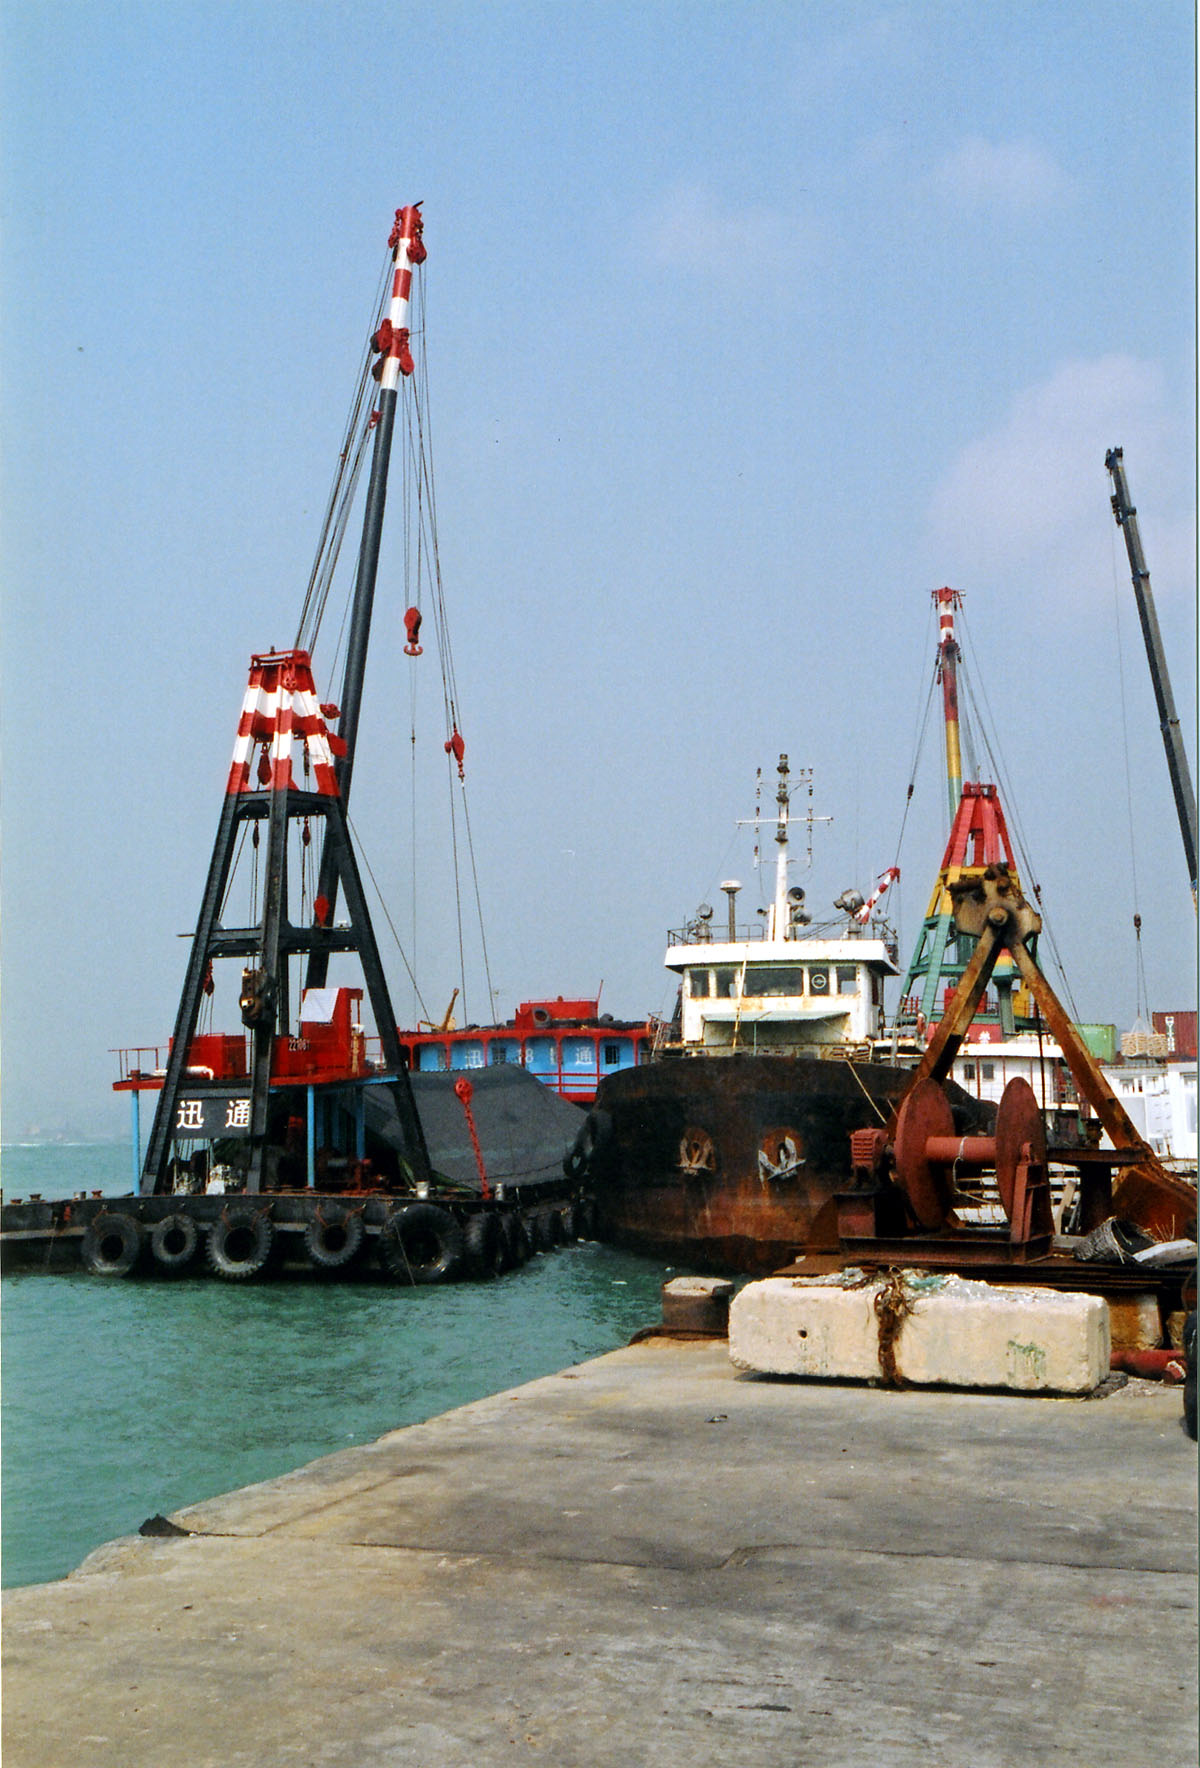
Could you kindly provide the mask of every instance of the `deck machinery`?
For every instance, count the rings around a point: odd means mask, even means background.
[[[956,931],[974,941],[974,952],[905,1092],[884,1127],[862,1130],[852,1136],[853,1189],[839,1197],[839,1240],[842,1253],[879,1262],[914,1262],[943,1267],[1029,1265],[1051,1253],[1054,1228],[1049,1185],[1049,1159],[1076,1166],[1080,1187],[1079,1226],[1085,1233],[1113,1216],[1125,1217],[1161,1241],[1196,1235],[1196,1188],[1167,1171],[1137,1132],[1028,949],[1042,923],[1006,866],[994,865],[950,885]],[[1033,997],[1064,1055],[1081,1096],[1090,1105],[1112,1144],[1049,1148],[1034,1092],[1024,1080],[1011,1081],[1001,1100],[992,1136],[957,1136],[942,1087],[1001,955],[1006,955]],[[987,1172],[992,1173],[1007,1225],[999,1228],[964,1225],[955,1210],[978,1201],[966,1182]]]

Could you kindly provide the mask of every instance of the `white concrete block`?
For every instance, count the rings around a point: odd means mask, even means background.
[[[900,1274],[902,1307],[909,1309],[894,1340],[895,1370],[902,1381],[920,1384],[1074,1393],[1091,1391],[1108,1376],[1110,1361],[1109,1313],[1102,1298],[1043,1289],[994,1286],[949,1274],[906,1271]],[[874,1306],[887,1280],[852,1270],[821,1278],[771,1278],[749,1284],[732,1300],[729,1329],[730,1357],[736,1367],[761,1373],[880,1381],[880,1319]]]

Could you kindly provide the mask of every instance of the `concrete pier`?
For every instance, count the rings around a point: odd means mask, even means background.
[[[790,1382],[735,1373],[725,1343],[653,1339],[312,1464],[287,1477],[175,1513],[186,1535],[112,1542],[64,1582],[9,1592],[4,1602],[4,1768],[283,1768],[477,1768],[538,1762],[558,1768],[678,1768],[681,1763],[834,1768],[1017,1768],[1026,1763],[1188,1766],[1196,1760],[1196,1450],[1182,1430],[1180,1390],[1137,1381],[1091,1400]]]

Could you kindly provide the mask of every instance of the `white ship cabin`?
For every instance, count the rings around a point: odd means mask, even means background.
[[[730,924],[726,940],[714,939],[706,910],[671,937],[664,964],[681,979],[678,1044],[684,1053],[865,1054],[882,1030],[885,979],[899,974],[893,941],[859,926],[849,911],[844,924],[808,932],[802,891],[790,891],[781,915],[774,906],[761,927],[735,927],[733,894],[737,886],[724,885],[730,900]]]
[[[899,974],[895,936],[884,920],[871,918],[874,906],[898,872],[890,867],[870,900],[849,889],[831,905],[843,918],[815,927],[805,908],[805,890],[789,886],[790,789],[788,756],[780,755],[778,768],[774,899],[753,925],[738,928],[735,902],[742,885],[735,879],[720,884],[728,903],[727,937],[714,936],[712,907],[703,904],[683,929],[671,933],[664,966],[680,978],[679,1014],[665,1045],[680,1054],[744,1053],[866,1056],[883,1029],[885,980]],[[810,808],[805,817],[811,861],[811,829],[814,819]],[[803,770],[801,777],[811,795],[811,771]],[[756,816],[749,826],[762,827],[765,820]]]

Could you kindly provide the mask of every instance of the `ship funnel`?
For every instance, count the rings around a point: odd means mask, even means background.
[[[720,888],[727,895],[728,907],[728,934],[731,944],[736,940],[735,898],[742,885],[739,880],[726,880],[721,883]]]

